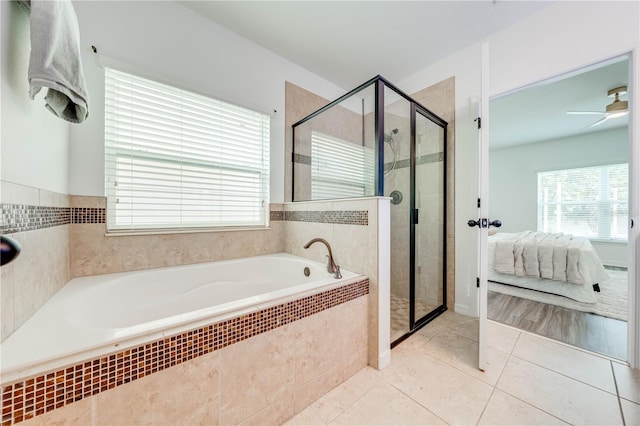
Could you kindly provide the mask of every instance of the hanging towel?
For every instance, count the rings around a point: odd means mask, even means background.
[[[32,100],[43,87],[49,88],[45,98],[46,103],[45,107],[60,118],[75,123],[82,123],[88,116],[88,97],[80,57],[79,29],[76,15],[70,0],[47,1],[43,0],[30,0],[31,52],[28,73],[30,88],[29,94]]]

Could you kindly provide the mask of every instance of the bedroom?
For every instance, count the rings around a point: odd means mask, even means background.
[[[627,286],[628,160],[629,142],[627,109],[628,57],[618,57],[491,100],[489,173],[490,191],[489,207],[492,218],[500,219],[503,224],[490,239],[489,254],[490,272],[488,317],[572,345],[621,359],[627,359]],[[514,257],[504,260],[505,250]],[[537,230],[542,234],[524,233]]]

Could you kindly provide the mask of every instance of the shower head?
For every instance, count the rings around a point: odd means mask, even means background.
[[[396,128],[390,131],[392,132],[389,134],[384,134],[384,142],[389,143],[393,142],[393,135],[394,135],[398,133],[398,129]]]

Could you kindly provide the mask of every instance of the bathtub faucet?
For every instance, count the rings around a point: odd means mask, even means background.
[[[321,242],[327,247],[328,251],[328,260],[327,271],[334,274],[334,278],[338,279],[342,278],[340,270],[340,266],[336,265],[333,258],[332,251],[330,244],[324,239],[320,238],[314,238],[305,245],[304,246],[305,249],[308,249],[313,243],[317,242]]]

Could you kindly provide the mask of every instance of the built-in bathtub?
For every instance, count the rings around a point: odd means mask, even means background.
[[[31,318],[2,344],[3,424],[15,423],[69,404],[163,370],[359,298],[368,293],[368,281],[365,276],[343,270],[341,279],[337,279],[320,263],[282,253],[263,256],[191,265],[78,278],[71,280]],[[366,329],[366,303],[361,303],[365,310],[363,316]]]

